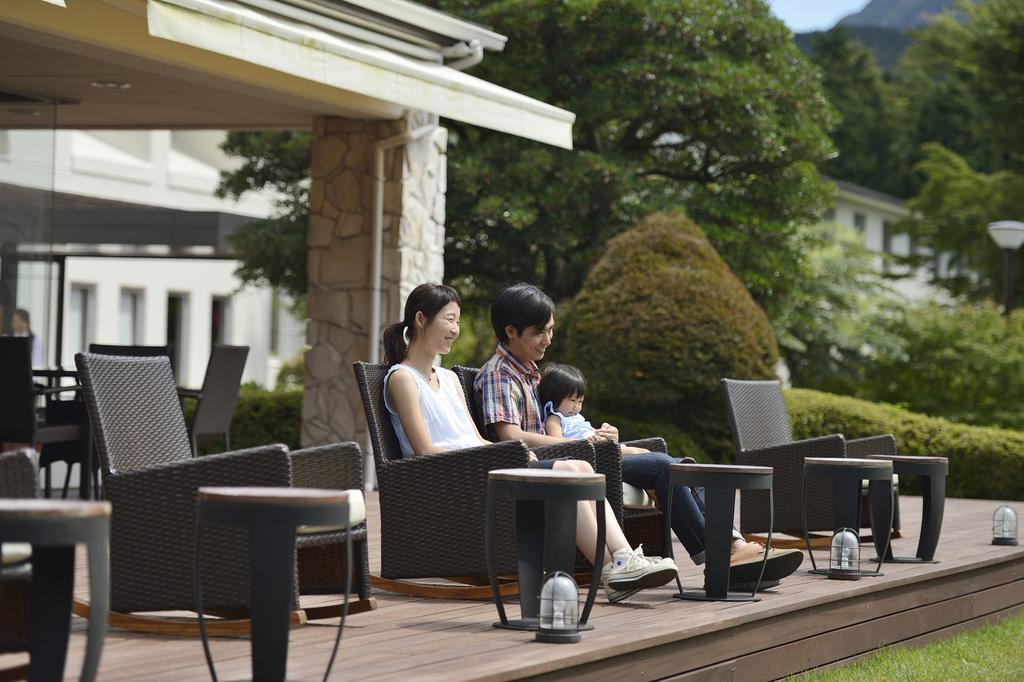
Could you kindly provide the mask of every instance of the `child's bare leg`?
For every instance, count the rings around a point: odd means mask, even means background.
[[[632,455],[649,453],[650,451],[648,449],[631,446],[622,445],[620,449],[622,455],[625,456]]]
[[[596,506],[595,502],[584,501],[577,504],[576,533],[576,545],[589,561],[594,562],[597,536],[597,527]],[[609,505],[605,503],[606,543],[608,551],[605,561],[616,551],[623,549],[630,549],[628,543]],[[593,469],[588,462],[575,460],[557,461],[553,468],[557,470],[566,470],[581,473],[593,473]]]

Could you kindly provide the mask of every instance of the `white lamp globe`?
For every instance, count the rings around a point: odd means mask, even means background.
[[[1024,222],[1010,220],[994,221],[988,224],[987,230],[994,242],[1002,249],[1016,250],[1024,244]]]

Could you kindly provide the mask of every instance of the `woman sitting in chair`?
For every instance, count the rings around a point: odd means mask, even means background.
[[[389,326],[383,336],[386,359],[390,367],[384,383],[384,400],[404,456],[412,457],[489,444],[480,434],[469,413],[459,380],[452,371],[433,365],[437,354],[447,354],[460,333],[460,296],[454,288],[437,284],[424,284],[415,288],[408,297],[403,321]],[[604,567],[603,580],[608,600],[613,603],[622,601],[642,589],[664,585],[677,577],[677,567],[671,558],[656,560],[645,557],[640,547],[631,549],[610,508],[606,503],[606,546],[613,560]],[[593,563],[597,531],[596,505],[592,502],[579,502],[577,510],[576,543],[581,552]],[[531,451],[529,466],[593,474],[590,463],[574,460],[539,460]]]

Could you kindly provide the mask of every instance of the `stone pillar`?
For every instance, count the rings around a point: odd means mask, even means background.
[[[419,113],[399,121],[366,121],[335,118],[317,118],[311,164],[307,316],[307,342],[310,348],[305,357],[305,387],[301,434],[303,447],[357,439],[370,455],[362,406],[351,363],[369,358],[373,203],[374,180],[371,173],[376,143],[430,122],[426,114]],[[442,280],[446,178],[447,131],[439,127],[418,140],[385,152],[381,322],[384,327],[400,318],[407,294],[419,283]]]

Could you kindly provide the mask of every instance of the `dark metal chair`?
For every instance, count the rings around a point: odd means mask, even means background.
[[[218,440],[222,441],[225,451],[230,450],[230,429],[234,411],[238,398],[241,381],[249,349],[247,346],[213,345],[201,391],[191,391],[179,388],[178,397],[194,399],[198,402],[189,429],[193,453],[198,456],[199,447]]]
[[[33,384],[31,361],[31,340],[24,337],[0,337],[0,413],[0,443],[18,443],[36,447],[40,452],[39,468],[45,469],[46,496],[50,495],[50,465],[59,461],[65,462],[69,468],[63,486],[63,497],[67,496],[71,466],[78,463],[80,467],[79,496],[89,498],[92,475],[89,456],[88,431],[84,422],[84,408],[80,401],[47,400],[44,412],[37,411],[37,399],[42,396],[50,398],[74,389],[67,387],[39,388]]]
[[[359,460],[358,448],[352,443],[289,454],[283,445],[270,445],[193,459],[168,357],[133,357],[78,354],[75,358],[101,465],[105,496],[113,505],[110,547],[111,575],[111,625],[158,633],[199,634],[195,623],[169,622],[165,619],[133,615],[145,611],[195,610],[192,569],[195,555],[196,494],[199,486],[290,486],[295,479],[307,480],[334,463],[338,469],[346,469],[345,459]],[[211,529],[204,537],[204,602],[209,609],[234,614],[246,614],[250,588],[244,574],[248,559],[244,535],[230,529]],[[345,529],[330,529],[301,535],[296,547],[317,547],[344,542]],[[248,629],[248,621],[209,622],[208,629],[213,633],[236,634]],[[76,603],[76,613],[87,611],[87,605]],[[332,488],[335,480],[327,480],[323,486]],[[292,596],[297,609],[297,589]],[[373,607],[369,599],[362,610]],[[309,464],[313,472],[302,471]]]
[[[595,458],[595,470],[606,477],[606,499],[631,545],[635,547],[642,544],[650,555],[668,556],[671,549],[665,545],[665,537],[671,537],[666,526],[667,518],[657,507],[624,508],[620,444],[604,441],[593,443]],[[485,432],[480,409],[473,384],[480,369],[456,365],[453,370],[460,379],[469,410],[481,433]],[[653,452],[667,452],[667,445],[663,439],[655,437],[621,443],[647,449]]]
[[[375,586],[395,592],[416,596],[465,598],[487,598],[491,597],[486,559],[485,528],[488,472],[494,469],[528,467],[529,451],[522,441],[512,441],[404,459],[384,401],[384,381],[388,366],[356,362],[353,369],[359,386],[376,465],[381,519],[381,576],[372,578]],[[510,503],[500,505],[495,533],[497,549],[496,570],[500,575],[516,573],[513,510]],[[584,441],[574,441],[563,447],[533,449],[538,458],[569,457],[594,462],[594,449]],[[412,579],[447,578],[453,585],[414,583]],[[506,596],[515,592],[506,585]]]
[[[801,496],[804,485],[804,459],[808,457],[851,457],[862,458],[874,455],[896,455],[896,443],[892,434],[848,440],[840,433],[797,441],[793,440],[791,424],[784,400],[781,385],[778,381],[756,381],[721,379],[736,452],[736,463],[740,465],[771,466],[774,470],[774,532],[801,537],[804,531],[801,508]],[[764,533],[770,529],[772,518],[768,495],[763,491],[742,491],[741,497],[740,529],[741,533]],[[818,482],[806,492],[807,531],[830,532],[834,528],[831,489],[827,482]],[[899,529],[898,510],[895,514],[894,528]]]
[[[28,651],[29,639],[29,605],[31,577],[30,557],[23,552],[16,556],[13,551],[7,551],[0,566],[0,653],[8,653]],[[0,454],[0,498],[34,498],[38,495],[37,464],[36,457],[30,450],[15,450]],[[23,679],[28,671],[28,664],[0,671],[0,679]]]

